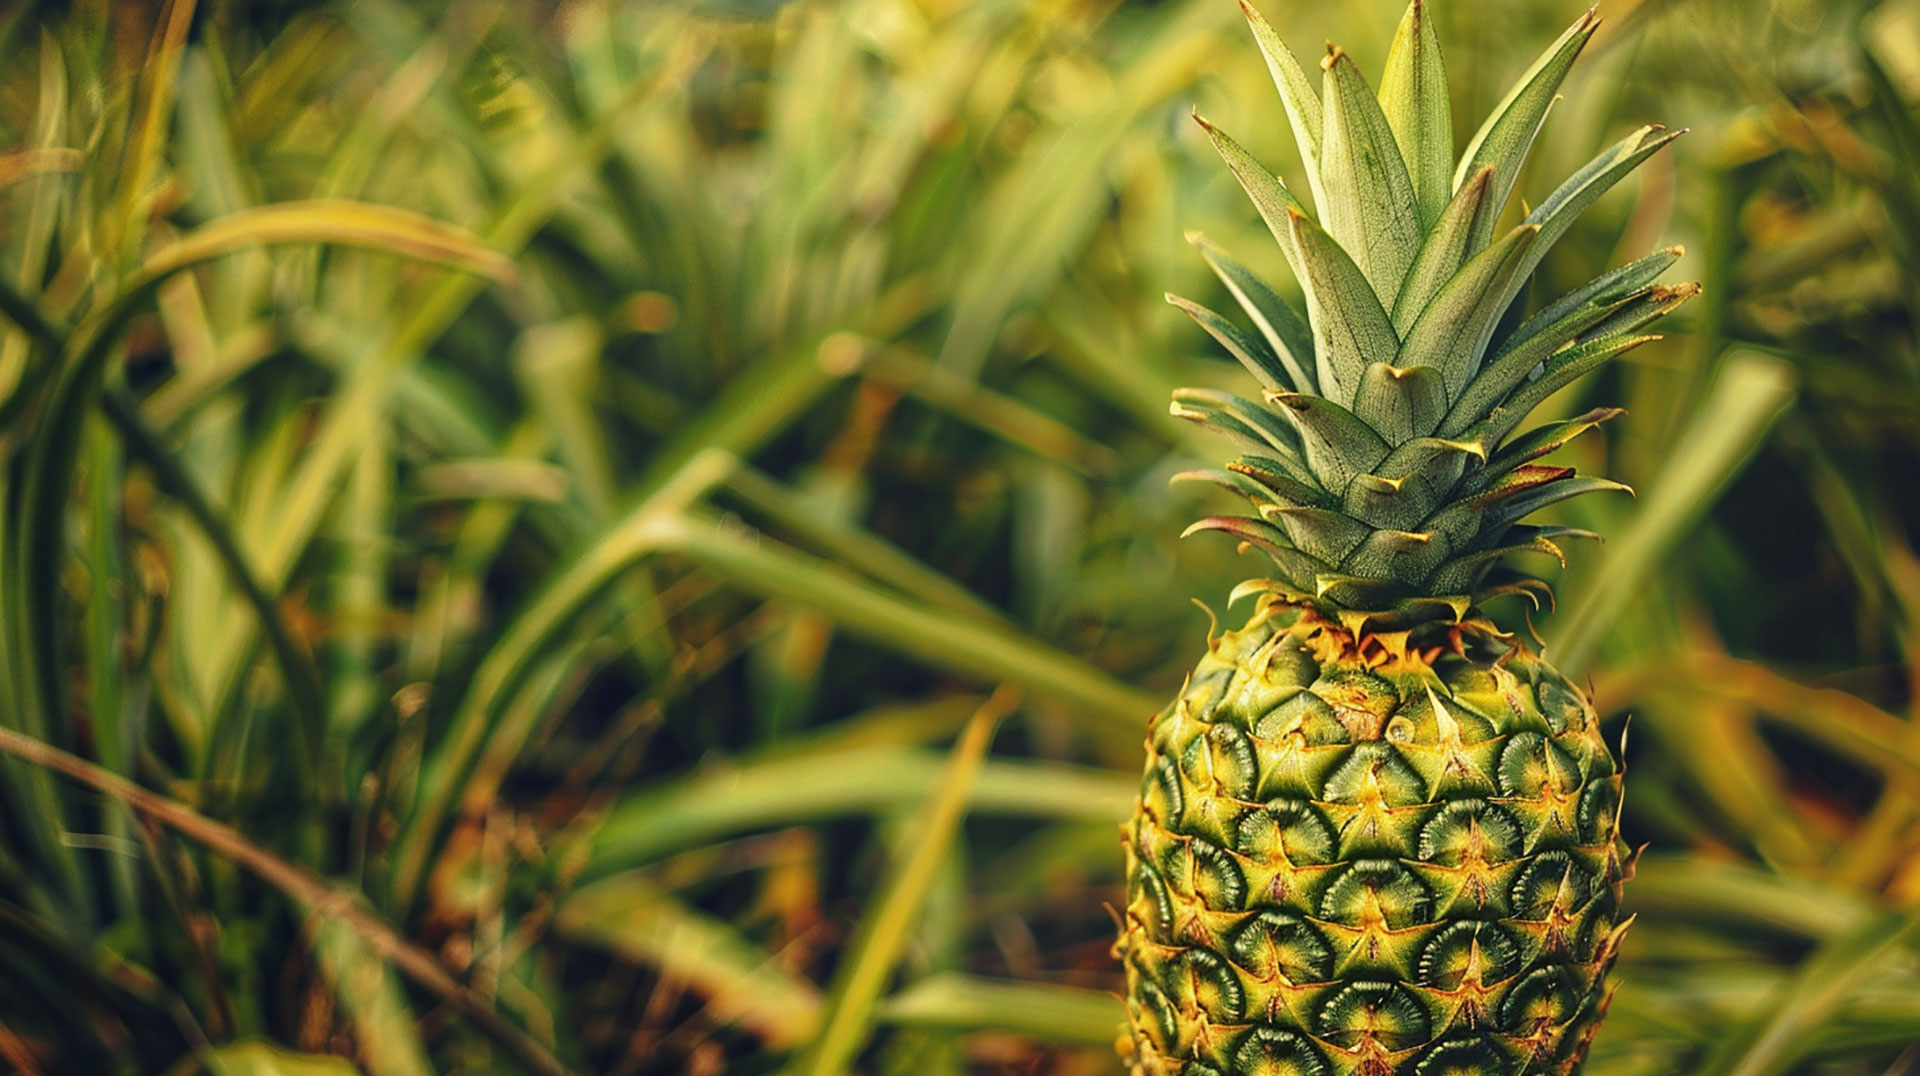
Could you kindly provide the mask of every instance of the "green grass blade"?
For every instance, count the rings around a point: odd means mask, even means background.
[[[1920,913],[1877,915],[1852,932],[1834,938],[1803,963],[1797,973],[1780,987],[1756,1019],[1743,1023],[1721,1039],[1699,1070],[1699,1076],[1779,1076],[1794,1069],[1813,1047],[1815,1038],[1826,1023],[1845,1012],[1855,992],[1876,982],[1920,933]]]
[[[202,1058],[212,1076],[359,1076],[360,1070],[347,1059],[331,1055],[289,1052],[264,1041],[249,1040],[223,1044],[203,1051]]]
[[[897,1027],[957,1032],[992,1031],[1019,1033],[1044,1043],[1110,1048],[1123,1033],[1127,1014],[1118,999],[1110,993],[1082,988],[995,979],[945,972],[916,981],[882,1001],[877,1014],[880,1022]]]
[[[321,918],[313,923],[311,945],[323,975],[329,981],[360,1045],[360,1053],[373,1076],[431,1076],[435,1072],[418,1031],[417,1021],[393,972],[367,946],[352,926],[338,920]]]
[[[152,184],[164,160],[174,118],[173,106],[186,40],[194,18],[195,0],[167,0],[157,18],[154,36],[134,97],[133,123],[116,174],[115,205],[105,221],[99,246],[106,260],[119,262],[110,268],[130,266],[138,260],[144,234]]]
[[[957,835],[995,729],[1017,703],[1016,693],[1004,687],[983,705],[964,728],[940,777],[931,785],[912,829],[913,837],[897,845],[907,850],[855,934],[829,997],[820,1034],[789,1071],[792,1076],[838,1076],[845,1073],[871,1032],[877,1003],[904,950],[915,921],[919,918],[939,869]]]
[[[288,700],[297,720],[294,759],[298,773],[309,776],[317,764],[326,730],[325,689],[310,655],[295,639],[280,610],[248,562],[226,519],[200,489],[197,481],[161,438],[145,424],[133,403],[118,393],[107,393],[102,406],[130,456],[150,469],[159,488],[183,508],[219,557],[231,583],[247,602],[262,628],[288,688]]]
[[[1071,426],[1008,394],[990,389],[926,358],[909,348],[895,347],[876,351],[863,360],[860,370],[870,382],[899,389],[965,423],[1032,454],[1091,477],[1111,475],[1117,462],[1112,449]]]
[[[1063,123],[1042,151],[1026,153],[981,199],[977,244],[967,247],[962,277],[952,286],[951,324],[937,361],[971,379],[981,371],[1009,314],[1020,305],[1045,295],[1088,241],[1100,219],[1104,200],[1086,194],[1103,187],[1110,158],[1139,121],[1211,68],[1215,58],[1217,29],[1224,11],[1210,4],[1160,8],[1136,42],[1138,58],[1114,73],[1115,93],[1096,107]],[[817,132],[817,123],[810,118],[809,132]]]
[[[796,491],[743,464],[735,469],[724,485],[728,494],[759,512],[841,564],[856,565],[878,581],[899,589],[902,593],[948,609],[982,623],[1008,625],[1006,615],[976,595],[883,538],[838,517],[811,511]]]
[[[514,269],[507,255],[463,229],[411,211],[377,204],[334,199],[315,199],[247,208],[215,219],[156,252],[144,262],[136,281],[161,278],[195,264],[257,245],[310,242],[371,249],[465,270],[496,280],[510,278]]]
[[[905,745],[847,743],[830,750],[812,750],[724,767],[659,784],[625,798],[590,835],[589,875],[596,876],[648,863],[675,851],[785,824],[904,810],[916,803],[939,771],[940,758],[928,750]],[[973,812],[1001,816],[1112,821],[1129,811],[1137,782],[1125,775],[1065,764],[996,759],[987,763],[973,789]]]
[[[87,514],[85,552],[89,583],[84,612],[86,687],[95,757],[115,773],[131,774],[139,747],[139,722],[128,720],[129,696],[138,693],[123,640],[130,630],[126,597],[130,577],[120,536],[124,461],[111,433],[98,422],[90,424],[83,450],[91,480],[87,485]],[[120,914],[132,914],[139,909],[134,861],[128,856],[107,856],[105,865]],[[117,804],[103,811],[105,832],[111,837],[131,843],[133,835],[131,814]]]
[[[1794,388],[1787,368],[1780,361],[1754,353],[1737,353],[1729,357],[1681,442],[1670,452],[1668,464],[1652,481],[1630,527],[1611,544],[1605,562],[1570,604],[1573,611],[1550,629],[1551,655],[1558,668],[1578,677],[1597,653],[1601,641],[1633,599],[1647,588],[1669,553],[1759,444],[1791,401]]]
[[[588,884],[566,896],[555,913],[554,928],[569,940],[606,949],[626,959],[649,965],[707,999],[702,1016],[721,1026],[739,1026],[756,1034],[770,1049],[790,1049],[810,1041],[821,1026],[822,996],[811,982],[786,970],[774,957],[724,923],[685,905],[637,874],[622,874]]]
[[[1151,699],[1082,661],[1038,642],[992,626],[962,622],[868,585],[810,556],[741,534],[711,520],[688,516],[660,519],[652,536],[656,550],[677,552],[705,565],[732,583],[812,609],[881,644],[944,666],[1007,682],[1071,705],[1089,725],[1132,737],[1141,720],[1158,707]]]
[[[444,277],[372,356],[367,358],[332,397],[295,476],[281,497],[272,527],[258,541],[256,562],[266,583],[276,587],[283,583],[335,493],[339,479],[364,438],[367,425],[382,419],[390,391],[401,369],[416,360],[433,340],[441,336],[488,282],[485,277],[465,273]],[[503,200],[503,207],[481,237],[480,246],[508,257],[519,251],[553,212],[567,184],[609,152],[618,127],[658,92],[671,71],[656,71],[635,80],[626,91],[578,140],[515,194]]]
[[[436,749],[422,767],[414,809],[392,851],[395,900],[404,907],[416,893],[439,832],[464,787],[465,778],[475,759],[483,754],[498,756],[503,749],[492,745],[496,716],[509,702],[555,635],[589,608],[601,591],[639,558],[657,550],[662,517],[681,510],[710,491],[737,462],[732,455],[718,451],[695,457],[682,471],[585,550],[574,556],[508,625],[476,668],[469,687]]]

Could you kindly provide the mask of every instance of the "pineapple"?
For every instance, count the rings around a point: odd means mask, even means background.
[[[1239,586],[1231,601],[1252,598],[1251,618],[1237,631],[1215,631],[1178,697],[1151,721],[1140,800],[1124,832],[1129,887],[1116,954],[1125,965],[1133,1072],[1190,1076],[1523,1076],[1576,1071],[1607,1004],[1606,974],[1620,939],[1619,892],[1632,860],[1618,834],[1622,771],[1582,690],[1478,611],[1495,595],[1541,596],[1546,587],[1501,565],[1514,552],[1561,554],[1557,542],[1584,532],[1519,522],[1539,506],[1621,485],[1537,461],[1558,446],[1620,413],[1608,408],[1518,432],[1530,411],[1573,379],[1651,338],[1640,330],[1699,291],[1653,282],[1681,253],[1671,248],[1611,271],[1525,317],[1524,289],[1543,254],[1589,204],[1679,133],[1646,126],[1599,155],[1530,210],[1505,211],[1523,162],[1567,71],[1597,26],[1589,10],[1533,64],[1455,162],[1442,55],[1422,0],[1415,0],[1399,27],[1377,95],[1341,49],[1328,48],[1319,93],[1265,20],[1245,9],[1292,123],[1317,215],[1225,134],[1199,121],[1277,238],[1306,296],[1304,316],[1204,237],[1194,240],[1255,329],[1170,295],[1261,382],[1259,401],[1201,388],[1177,391],[1172,412],[1233,437],[1246,453],[1223,468],[1181,476],[1220,484],[1251,502],[1253,515],[1204,518],[1188,531],[1220,530],[1272,556],[1274,575]]]

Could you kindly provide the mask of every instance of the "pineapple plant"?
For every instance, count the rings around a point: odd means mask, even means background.
[[[1699,290],[1655,282],[1681,253],[1668,248],[1611,271],[1528,314],[1527,285],[1544,253],[1597,198],[1680,133],[1648,125],[1606,150],[1533,207],[1506,207],[1563,78],[1598,25],[1588,10],[1525,72],[1456,160],[1442,55],[1425,5],[1415,0],[1400,22],[1377,93],[1345,52],[1329,45],[1318,90],[1269,25],[1242,0],[1303,157],[1313,210],[1222,131],[1198,121],[1279,242],[1305,296],[1304,313],[1202,236],[1194,240],[1254,328],[1169,295],[1260,381],[1258,400],[1216,390],[1179,389],[1171,411],[1237,440],[1244,452],[1223,468],[1186,474],[1244,496],[1252,514],[1203,518],[1188,531],[1222,531],[1270,556],[1274,571],[1236,587],[1229,605],[1251,598],[1251,617],[1238,630],[1215,630],[1177,697],[1150,722],[1141,795],[1124,831],[1128,890],[1116,955],[1125,967],[1130,1034],[1122,1044],[1136,1076],[1520,1076],[1575,1073],[1608,1003],[1607,972],[1625,928],[1617,909],[1631,858],[1617,831],[1623,772],[1582,689],[1480,611],[1495,596],[1545,597],[1546,586],[1506,563],[1517,552],[1563,557],[1558,543],[1586,532],[1522,522],[1533,510],[1576,495],[1625,487],[1541,461],[1553,449],[1622,412],[1608,408],[1522,430],[1530,411],[1572,380],[1653,337],[1642,330]]]

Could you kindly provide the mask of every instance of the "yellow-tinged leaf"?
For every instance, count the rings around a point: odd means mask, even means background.
[[[1453,146],[1449,92],[1439,43],[1423,0],[1411,0],[1393,41],[1379,90],[1380,104],[1405,160],[1416,193],[1422,229],[1430,228],[1447,204],[1452,192]]]
[[[1018,692],[1003,685],[977,710],[963,730],[939,779],[930,788],[904,847],[905,857],[897,864],[875,905],[866,913],[837,976],[821,1030],[790,1073],[824,1076],[844,1073],[870,1033],[880,995],[904,951],[934,883],[935,877],[956,837],[996,728],[1018,703]]]
[[[78,171],[84,159],[81,151],[72,148],[50,147],[0,155],[0,189],[37,175]]]
[[[654,967],[707,999],[706,1016],[715,1022],[750,1029],[774,1049],[787,1049],[810,1039],[820,1023],[821,996],[813,984],[785,969],[768,953],[728,925],[684,905],[636,874],[623,874],[588,885],[569,896],[556,914],[556,929],[575,940],[604,947],[628,959]]]
[[[1084,988],[989,978],[942,972],[905,987],[882,1003],[879,1012],[880,1021],[900,1027],[949,1031],[1000,1030],[1030,1035],[1041,1042],[1103,1046],[1113,1041],[1125,1019],[1125,1008],[1111,993]]]
[[[1362,269],[1382,307],[1392,308],[1408,270],[1420,248],[1423,231],[1414,189],[1394,134],[1375,97],[1349,55],[1331,46],[1324,67],[1325,130],[1320,159],[1320,223]]]
[[[461,268],[494,279],[510,279],[513,269],[507,257],[464,229],[406,210],[347,200],[321,199],[281,203],[246,209],[213,220],[150,256],[140,271],[143,277],[155,279],[197,263],[263,243],[311,242],[361,247]]]
[[[361,1070],[347,1059],[338,1056],[291,1052],[263,1041],[239,1041],[211,1048],[204,1055],[207,1071],[214,1076],[360,1076]]]

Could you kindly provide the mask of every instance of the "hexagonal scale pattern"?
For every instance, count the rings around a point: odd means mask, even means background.
[[[1618,902],[1631,859],[1618,834],[1621,771],[1582,692],[1542,660],[1482,620],[1360,638],[1309,608],[1267,593],[1245,627],[1216,637],[1177,698],[1152,720],[1139,802],[1124,830],[1129,889],[1117,954],[1128,976],[1132,1067],[1137,1076],[1530,1076],[1573,1072],[1605,1009],[1604,975],[1619,942]]]

